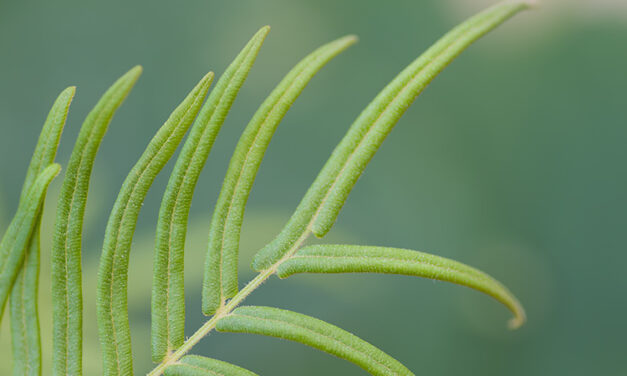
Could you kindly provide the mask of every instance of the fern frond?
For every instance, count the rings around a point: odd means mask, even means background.
[[[213,78],[213,73],[209,73],[202,79],[170,116],[151,141],[142,155],[125,180],[113,208],[107,225],[99,269],[97,294],[98,324],[103,357],[104,375],[119,375],[128,376],[133,374],[131,342],[128,315],[127,288],[129,255],[133,236],[139,212],[147,192],[155,178],[173,154],[199,110]]]
[[[185,308],[184,291],[184,251],[189,211],[195,187],[217,135],[237,95],[256,59],[258,53],[269,31],[267,25],[257,32],[229,66],[216,84],[202,108],[181,151],[169,180],[160,209],[156,237],[152,293],[151,348],[153,361],[158,362],[162,361],[168,352],[181,346],[184,341]]]
[[[190,355],[184,357],[177,363],[167,367],[164,372],[165,376],[258,376],[257,374],[245,369],[226,362],[201,356]]]
[[[299,62],[277,86],[259,108],[242,134],[230,163],[226,175],[210,225],[209,241],[203,285],[203,314],[211,315],[224,304],[225,300],[234,296],[238,290],[237,270],[240,232],[246,203],[265,152],[278,125],[293,103],[316,73],[329,61],[356,41],[355,36],[347,36],[322,46]]]
[[[375,376],[414,375],[404,365],[369,343],[346,331],[323,321],[309,316],[281,309],[266,307],[245,306],[236,309],[229,315],[219,321],[216,328],[218,331],[257,334],[290,340],[304,344],[344,359],[353,363]]]
[[[255,256],[252,267],[258,271],[269,267],[281,259],[284,255],[294,252],[298,246],[311,232],[320,238],[327,233],[335,221],[353,186],[390,131],[413,101],[435,77],[465,49],[482,36],[518,12],[529,7],[529,0],[503,2],[492,7],[467,20],[445,35],[397,76],[389,85],[385,87],[357,118],[334,151],[281,233]]]
[[[11,328],[13,348],[13,367],[16,372],[28,375],[41,375],[41,347],[39,321],[37,304],[38,294],[40,255],[40,235],[41,217],[40,213],[25,253],[23,264],[14,283],[10,296]],[[56,155],[60,139],[66,120],[69,107],[75,93],[75,87],[68,87],[58,95],[48,115],[41,132],[27,172],[20,199],[25,199],[33,182],[43,169],[53,163]]]
[[[88,115],[83,123],[71,154],[58,200],[52,251],[52,281],[53,327],[53,360],[52,371],[53,375],[82,375],[82,337],[83,321],[82,314],[83,302],[82,297],[81,254],[83,221],[91,174],[99,147],[114,114],[127,96],[141,74],[143,68],[136,66],[121,77],[106,91]]]
[[[313,245],[301,249],[292,257],[278,267],[277,274],[280,278],[286,278],[294,274],[303,273],[378,273],[407,275],[445,281],[465,286],[482,292],[494,298],[506,306],[515,316],[509,323],[511,328],[519,328],[525,321],[525,313],[521,305],[513,294],[498,281],[481,271],[453,260],[421,252],[403,249],[382,247],[347,245]]]
[[[32,184],[26,197],[19,204],[16,214],[12,220],[0,243],[0,320],[7,299],[23,261],[26,250],[34,231],[37,226],[40,214],[49,184],[58,174],[61,168],[59,164],[51,164],[41,172]]]

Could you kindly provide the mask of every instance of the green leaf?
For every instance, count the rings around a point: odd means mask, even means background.
[[[229,332],[258,334],[290,340],[307,345],[351,362],[359,366],[373,375],[387,376],[394,375],[414,375],[405,366],[376,347],[346,331],[316,318],[285,310],[268,307],[245,306],[236,309],[229,315],[219,320],[216,329],[222,332]]]
[[[29,244],[32,234],[37,226],[40,214],[48,187],[50,183],[58,174],[61,168],[59,164],[52,164],[45,168],[36,179],[25,198],[19,204],[17,212],[0,242],[0,315],[2,315],[7,298],[12,287],[19,270],[22,265],[26,249]]]
[[[50,110],[40,133],[36,147],[29,165],[24,183],[21,192],[20,201],[25,199],[33,183],[42,171],[47,167],[54,162],[60,140],[61,135],[63,131],[70,105],[75,95],[76,88],[72,86],[65,89],[59,94]]]
[[[529,1],[509,1],[495,5],[462,23],[444,36],[405,69],[389,84],[385,87],[357,118],[345,136],[336,148],[281,233],[255,256],[252,267],[258,270],[269,268],[287,254],[293,253],[312,232],[319,237],[324,236],[333,225],[352,188],[390,131],[414,100],[435,77],[465,49],[482,36],[518,12],[530,6]]]
[[[241,87],[246,79],[269,30],[267,26],[257,32],[235,59],[220,78],[202,108],[181,151],[169,181],[162,201],[157,228],[152,293],[152,319],[151,323],[152,351],[152,360],[160,363],[168,352],[181,346],[184,341],[185,308],[184,293],[184,249],[189,211],[195,187],[217,135]]]
[[[10,296],[11,328],[13,347],[13,369],[18,373],[30,375],[41,375],[41,344],[37,302],[38,294],[40,255],[40,233],[41,213],[36,220],[36,224],[26,249],[23,263],[14,283]],[[59,94],[52,107],[45,122],[27,172],[20,199],[25,199],[32,184],[43,169],[53,163],[56,155],[60,139],[66,120],[69,107],[75,93],[75,87],[68,87]]]
[[[520,327],[525,321],[525,312],[521,305],[514,295],[499,282],[481,271],[458,262],[426,253],[403,249],[394,248],[348,245],[316,245],[303,248],[292,257],[284,262],[278,267],[277,274],[280,278],[285,278],[297,273],[374,273],[397,274],[421,277],[450,282],[478,290],[494,298],[503,304],[514,314],[514,318],[510,321],[509,326],[514,329]]]
[[[139,211],[151,184],[173,154],[199,110],[213,78],[213,73],[208,73],[198,84],[170,116],[151,141],[142,155],[125,180],[114,206],[107,225],[99,269],[97,294],[98,324],[104,363],[104,375],[132,375],[132,356],[127,297],[128,265],[131,245]]]
[[[203,285],[203,314],[211,315],[224,304],[225,300],[234,296],[238,290],[237,268],[240,232],[246,203],[265,152],[278,125],[293,103],[316,73],[329,61],[356,41],[356,37],[348,36],[322,46],[299,62],[277,86],[259,108],[241,136],[229,166],[213,216],[210,228],[209,243]]]
[[[178,363],[168,366],[165,370],[165,376],[257,376],[257,374],[235,365],[218,360],[200,356],[190,355],[182,358]]]
[[[14,282],[9,299],[10,310],[13,363],[14,374],[32,375],[37,376],[41,375],[41,347],[40,330],[37,304],[40,260],[40,224],[37,223],[29,241],[22,265]],[[40,213],[36,222],[42,221]]]
[[[52,251],[52,278],[53,330],[53,358],[52,373],[59,376],[66,375],[82,375],[82,333],[83,325],[82,310],[83,306],[82,299],[81,252],[83,221],[91,174],[99,146],[116,111],[125,99],[141,74],[142,68],[137,65],[121,77],[106,91],[88,115],[83,123],[71,155],[58,200]]]

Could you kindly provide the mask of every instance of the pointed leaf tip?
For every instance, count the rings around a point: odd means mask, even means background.
[[[144,71],[144,68],[140,65],[136,65],[130,69],[119,78],[118,79],[113,86],[120,85],[126,87],[128,86],[133,87],[137,81]],[[121,94],[125,100],[128,93]],[[126,90],[130,90],[130,88]]]
[[[143,67],[140,65],[136,65],[128,71],[130,72],[128,73],[135,74],[141,74],[143,71]]]
[[[353,34],[349,34],[337,40],[336,43],[340,44],[341,45],[346,45],[346,47],[348,47],[358,42],[359,41],[359,37],[358,36]]]
[[[355,43],[359,42],[359,38],[358,36],[354,34],[349,34],[351,35],[346,36],[347,39],[353,41],[351,42]]]
[[[139,78],[143,72],[143,68],[141,65],[137,65],[133,67],[123,75],[116,81],[116,83],[120,83],[130,81],[130,85],[133,86]]]
[[[515,316],[508,321],[508,328],[511,330],[516,330],[523,326],[526,322],[526,314],[524,309],[517,301],[516,304],[516,308],[514,312]]]
[[[73,97],[75,94],[76,90],[76,86],[72,85],[63,90],[60,95],[65,96]]]
[[[214,76],[214,72],[210,71],[201,79],[201,83],[204,84],[208,83],[206,82],[212,80]]]

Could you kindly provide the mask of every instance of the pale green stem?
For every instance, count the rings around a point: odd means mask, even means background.
[[[297,251],[307,238],[310,231],[307,231],[292,248],[284,257],[269,268],[262,271],[253,279],[222,307],[178,349],[174,352],[166,357],[166,359],[150,372],[147,376],[157,376],[162,375],[166,367],[175,363],[192,349],[198,342],[212,331],[216,326],[219,320],[228,315],[238,306],[255,290],[260,286],[271,276],[276,273],[279,266],[293,255]]]

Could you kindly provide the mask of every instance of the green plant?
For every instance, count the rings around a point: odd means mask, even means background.
[[[160,128],[124,182],[107,224],[98,277],[98,323],[105,375],[133,375],[133,365],[127,304],[128,262],[137,219],[143,201],[153,181],[171,157],[187,132],[191,128],[167,185],[158,219],[152,293],[152,358],[157,365],[149,375],[255,375],[251,372],[211,358],[187,355],[195,344],[211,331],[254,333],[297,341],[355,363],[373,375],[412,375],[411,371],[376,347],[337,327],[305,315],[270,307],[238,307],[246,297],[272,275],[285,278],[298,273],[381,273],[411,275],[457,283],[491,295],[514,313],[509,327],[516,328],[525,322],[525,313],[518,301],[502,284],[477,269],[440,257],[410,250],[356,245],[304,244],[312,233],[321,239],[330,230],[357,179],[402,114],[429,83],[470,44],[518,12],[530,6],[530,0],[516,0],[495,5],[455,27],[400,73],[359,115],[329,159],[280,234],[256,254],[251,267],[260,273],[239,291],[238,280],[238,256],[240,232],[246,203],[259,167],[276,127],[310,80],[329,61],[356,41],[354,36],[343,37],[316,50],[295,66],[264,101],[243,133],[233,154],[211,222],[202,293],[202,311],[211,318],[186,341],[184,331],[185,309],[184,305],[183,256],[189,211],[196,182],[219,131],[238,92],[250,70],[270,28],[264,27],[252,38],[221,77],[205,102],[214,73],[206,74]],[[141,74],[141,67],[135,67],[115,82],[89,114],[82,127],[69,161],[58,203],[52,253],[53,337],[53,375],[82,375],[82,307],[81,244],[83,220],[91,172],[100,143],[113,116]],[[37,305],[41,209],[48,185],[61,169],[53,162],[75,89],[71,86],[60,94],[48,116],[27,173],[17,212],[0,243],[0,307],[10,300],[14,374],[37,375],[42,374]]]

